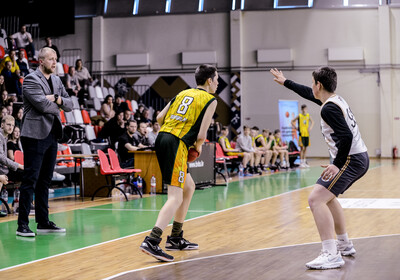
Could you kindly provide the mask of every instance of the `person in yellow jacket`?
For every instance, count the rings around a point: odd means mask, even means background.
[[[307,111],[307,107],[304,103],[301,107],[301,112],[297,117],[293,119],[291,123],[293,127],[297,129],[299,132],[299,145],[301,149],[300,154],[300,161],[301,159],[300,167],[302,168],[309,167],[309,166],[306,161],[306,155],[307,147],[309,146],[310,142],[309,138],[310,134],[310,132],[314,126],[314,122],[310,115]]]
[[[140,247],[141,251],[161,261],[173,261],[174,257],[166,253],[159,247],[162,233],[173,217],[174,219],[171,235],[167,237],[166,250],[194,250],[199,248],[198,244],[190,242],[184,238],[182,228],[195,188],[195,184],[188,170],[187,160],[189,147],[194,146],[198,153],[201,154],[203,144],[206,139],[207,131],[209,127],[217,105],[217,100],[212,94],[216,92],[218,84],[218,72],[214,66],[203,64],[196,68],[195,75],[197,87],[183,91],[173,98],[157,116],[157,121],[161,127],[155,143],[155,150],[162,174],[163,184],[168,186],[168,199],[160,211],[156,222],[149,236],[146,236]]]

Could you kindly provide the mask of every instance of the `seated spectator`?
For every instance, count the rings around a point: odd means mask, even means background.
[[[0,75],[0,93],[3,93],[1,92],[6,91],[5,80],[3,75]]]
[[[148,134],[148,142],[150,146],[154,147],[156,139],[160,130],[160,126],[158,122],[157,121],[153,121],[152,124],[152,132],[151,130]]]
[[[13,114],[13,102],[9,99],[6,106],[7,112],[8,115],[12,116]]]
[[[249,170],[247,170],[247,166],[245,166],[245,172],[248,171],[249,173],[258,174],[262,175],[261,171],[258,166],[260,162],[261,154],[261,153],[255,150],[253,146],[253,141],[251,136],[250,135],[250,127],[244,125],[243,129],[243,133],[242,133],[238,136],[237,143],[237,148],[242,152],[254,153],[253,154],[253,161],[250,161],[250,166]]]
[[[133,136],[139,144],[138,147],[141,148],[147,148],[150,146],[149,141],[147,135],[147,123],[143,122],[139,124],[139,129],[135,132]]]
[[[9,35],[6,40],[7,42],[9,52],[11,50],[16,50],[18,49],[15,39],[11,36],[13,35]]]
[[[218,140],[219,143],[225,155],[232,156],[237,156],[242,157],[242,164],[245,168],[250,161],[254,161],[254,154],[250,152],[242,152],[238,149],[235,149],[231,147],[230,142],[228,138],[229,130],[228,126],[223,126],[221,131],[221,135]],[[244,175],[249,175],[247,169]]]
[[[4,49],[8,49],[7,38],[7,34],[5,30],[1,27],[1,22],[0,24],[0,47],[1,45]]]
[[[14,161],[15,161],[14,154],[16,150],[20,151],[22,150],[22,146],[20,140],[20,128],[16,126],[15,125],[13,132],[9,135],[7,145],[7,154],[8,158]]]
[[[52,44],[52,40],[51,37],[46,37],[45,39],[46,45],[42,48],[47,47],[51,48],[56,52],[57,58],[57,62],[58,62],[60,58],[60,54],[58,49],[57,46],[56,46]]]
[[[115,94],[114,111],[117,113],[123,111],[121,112],[126,112],[124,111],[129,110],[128,104],[127,103],[123,101],[121,96],[117,94],[116,96]]]
[[[1,121],[4,117],[8,115],[8,111],[6,107],[0,107],[0,123]]]
[[[138,123],[140,123],[142,119],[142,115],[143,111],[145,108],[146,107],[142,104],[140,104],[139,103],[138,108],[135,113],[134,118],[137,122]]]
[[[75,95],[73,96],[78,96],[78,94],[81,89],[81,87],[79,83],[78,77],[76,76],[76,72],[74,67],[72,66],[70,67],[69,67],[67,75],[65,80],[66,90],[70,96]]]
[[[140,123],[144,123],[143,122],[147,124],[151,123],[153,121],[150,118],[150,116],[149,109],[145,108],[144,107],[140,121]]]
[[[27,60],[24,56],[24,55],[23,51],[20,50],[18,54],[18,59],[16,61],[18,66],[20,70],[21,75],[25,77],[26,76],[30,73],[29,68],[29,64]]]
[[[17,72],[19,72],[19,70],[14,73],[11,71],[12,65],[11,61],[7,61],[6,63],[6,67],[2,70],[1,75],[3,75],[4,76],[5,84],[7,91],[11,93],[15,93],[18,95],[16,96],[21,96],[21,89],[19,81],[19,76]]]
[[[107,95],[103,102],[100,110],[100,114],[102,117],[108,121],[109,120],[115,116],[115,112],[113,108],[114,107],[112,95]]]
[[[207,140],[209,140],[211,142],[217,142],[219,138],[216,136],[221,134],[221,126],[219,122],[215,122],[215,120],[216,119],[212,118],[210,126],[208,130],[207,131]]]
[[[121,162],[121,166],[122,168],[133,167],[134,165],[134,155],[133,153],[129,153],[129,151],[135,151],[139,148],[139,144],[135,137],[133,137],[137,129],[137,124],[135,120],[129,120],[126,125],[126,129],[122,136],[121,135],[118,139],[118,154],[120,158]]]
[[[131,109],[127,109],[123,111],[124,113],[124,121],[126,122],[132,119],[132,111],[129,110]]]
[[[23,107],[19,107],[19,109],[17,106],[18,110],[13,110],[14,114],[13,114],[15,121],[15,127],[21,128],[21,126],[23,115]]]
[[[1,92],[1,97],[0,106],[2,107],[6,107],[8,103],[8,93],[5,89],[5,91]]]
[[[115,116],[107,122],[106,122],[101,130],[98,135],[98,138],[105,139],[110,139],[110,141],[111,147],[115,147],[115,143],[117,142],[119,137],[124,133],[125,129],[124,113],[122,112],[121,112]]]
[[[288,147],[282,143],[281,138],[281,133],[279,129],[276,129],[274,132],[274,143],[273,147],[279,154],[279,155],[281,162],[281,167],[284,168],[288,168],[290,167],[288,151]]]
[[[271,161],[266,161],[266,163],[268,166],[268,168],[275,169],[277,168],[276,163],[275,165],[278,154],[278,152],[273,149],[274,139],[274,138],[271,132],[267,129],[263,129],[262,135],[263,135],[265,146],[263,147],[267,147],[272,154],[272,156]]]
[[[16,51],[14,50],[10,50],[9,53],[9,55],[7,56],[1,61],[0,66],[0,72],[2,72],[6,67],[7,62],[10,62],[11,64],[10,72],[15,73],[20,70],[20,69],[17,63],[16,58]]]
[[[1,122],[0,137],[0,174],[8,174],[9,179],[12,181],[16,181],[22,178],[21,171],[17,173],[17,169],[23,170],[23,166],[8,158],[7,155],[7,146],[8,136],[13,132],[14,128],[14,117],[10,116],[3,117]]]
[[[260,162],[262,166],[261,168],[265,171],[267,168],[267,166],[270,162],[273,153],[271,149],[271,141],[269,142],[269,146],[265,141],[263,135],[259,133],[259,128],[255,125],[251,130],[251,134],[254,141],[255,146],[254,146],[256,150],[262,153],[261,161]]]
[[[35,54],[35,50],[32,37],[30,33],[26,31],[26,25],[22,25],[19,32],[16,33],[12,35],[12,38],[14,38],[16,42],[16,44],[19,49],[22,48],[26,50],[29,58],[34,58]]]
[[[81,59],[77,59],[75,65],[76,74],[78,78],[80,84],[83,89],[84,87],[84,89],[93,82],[93,80],[87,68],[83,66],[82,60]]]

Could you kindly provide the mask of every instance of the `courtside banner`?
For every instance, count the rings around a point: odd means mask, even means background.
[[[292,127],[291,122],[299,113],[298,106],[298,101],[296,100],[279,100],[279,115],[281,135],[282,141],[286,143],[287,144],[291,141],[293,141],[296,145],[297,147],[298,141],[298,131]]]

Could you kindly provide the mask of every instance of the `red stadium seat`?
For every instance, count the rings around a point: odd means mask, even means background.
[[[84,124],[91,124],[91,120],[89,114],[86,110],[81,110],[83,121]]]
[[[5,51],[3,47],[4,46],[0,46],[0,59],[3,59],[5,56]]]
[[[69,69],[69,65],[67,64],[63,64],[63,69],[65,74],[68,74]]]

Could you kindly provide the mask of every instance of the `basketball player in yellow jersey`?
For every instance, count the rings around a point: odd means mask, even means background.
[[[145,238],[140,247],[143,252],[162,261],[173,261],[174,257],[166,253],[159,247],[162,233],[173,217],[174,219],[171,236],[167,236],[166,250],[193,250],[198,249],[198,244],[192,243],[183,238],[182,228],[195,188],[195,184],[191,176],[187,171],[188,148],[192,146],[201,154],[203,144],[206,139],[206,134],[217,105],[217,101],[211,93],[215,93],[218,85],[218,76],[217,69],[210,65],[200,65],[195,72],[197,88],[182,91],[168,103],[166,107],[158,114],[157,119],[161,127],[155,143],[155,148],[163,179],[163,183],[168,185],[168,199],[160,211],[156,223],[149,236]]]
[[[299,133],[299,146],[301,147],[300,156],[301,161],[300,166],[302,168],[309,167],[309,166],[306,161],[306,150],[310,143],[309,138],[309,133],[312,129],[314,125],[314,122],[310,115],[307,111],[307,107],[304,103],[301,107],[301,113],[295,118],[291,121],[291,125],[296,129],[298,129]],[[298,123],[298,127],[296,127],[296,122]]]

